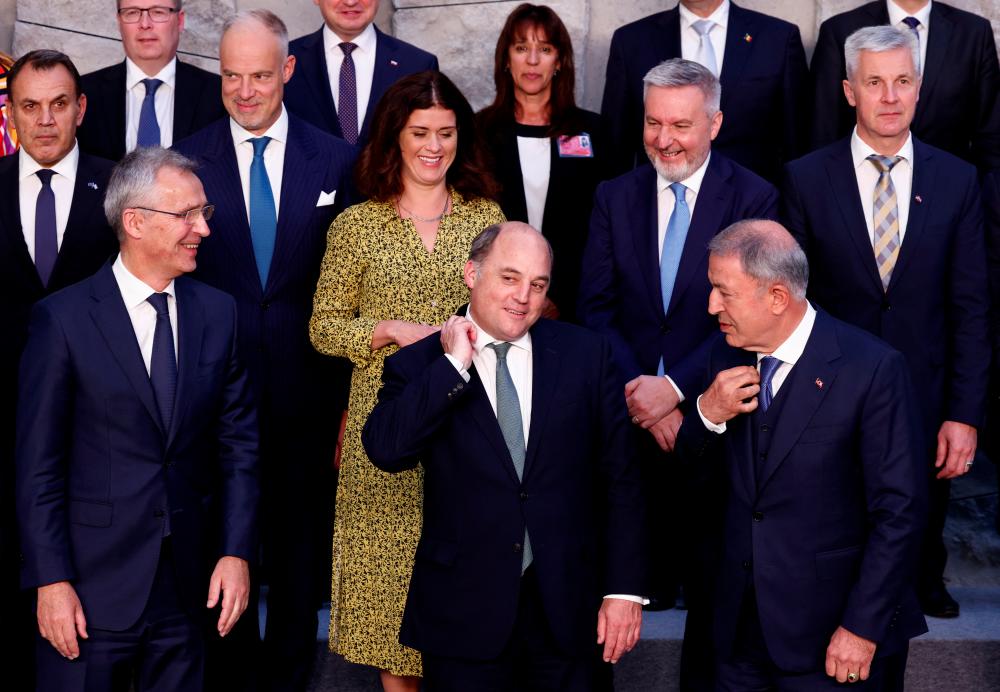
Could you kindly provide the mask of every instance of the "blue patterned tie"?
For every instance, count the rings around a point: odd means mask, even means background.
[[[921,24],[920,20],[915,17],[910,16],[903,18],[902,22],[908,26],[916,40],[918,48],[918,54],[919,56],[920,38],[918,28]],[[916,66],[918,70],[920,70],[920,66],[918,63]]]
[[[690,223],[690,214],[685,195],[687,188],[679,182],[675,182],[669,185],[675,196],[675,205],[668,222],[662,249],[660,265],[661,288],[664,311],[668,312],[673,289]]]
[[[772,379],[782,361],[771,356],[764,356],[759,363],[760,371],[760,380],[759,401],[760,407],[762,412],[766,412],[770,405],[773,399]]]
[[[152,353],[150,363],[150,379],[165,431],[170,431],[177,379],[177,365],[174,350],[173,336],[168,308],[168,293],[153,293],[146,300],[155,308],[157,317],[154,332]]]
[[[158,79],[142,79],[146,92],[141,107],[138,128],[137,147],[144,147],[159,146],[161,142],[159,125],[156,118],[155,105],[155,93],[163,82]]]
[[[38,273],[43,285],[48,285],[57,256],[58,250],[56,209],[54,192],[51,187],[51,181],[54,171],[47,169],[43,169],[36,172],[42,186],[36,199],[35,220],[35,262]]]
[[[269,269],[273,255],[275,244],[277,220],[274,199],[263,157],[264,151],[271,138],[267,137],[251,138],[254,154],[250,170],[250,227],[252,243],[262,289],[266,288]]]
[[[496,374],[496,408],[498,423],[511,456],[519,481],[523,478],[526,452],[522,418],[519,398],[506,362],[506,357],[511,347],[510,342],[499,342],[487,346],[496,352],[497,361]],[[526,529],[524,537],[522,557],[522,575],[532,561],[532,553],[529,538]]]
[[[357,142],[359,133],[358,122],[356,71],[354,62],[351,54],[357,47],[354,43],[344,42],[339,45],[344,54],[344,59],[341,66],[339,78],[339,89],[337,113],[344,139],[354,146]]]

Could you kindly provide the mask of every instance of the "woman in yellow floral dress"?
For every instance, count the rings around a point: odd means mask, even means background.
[[[354,366],[337,494],[333,552],[330,648],[350,661],[380,668],[385,691],[419,689],[420,653],[399,644],[398,635],[416,546],[421,530],[422,470],[390,475],[375,468],[366,457],[360,439],[362,426],[376,402],[385,357],[433,332],[469,298],[461,273],[473,238],[485,227],[504,220],[498,205],[488,200],[497,196],[496,184],[483,163],[483,153],[475,132],[472,109],[460,92],[442,73],[425,72],[400,80],[384,94],[373,116],[373,136],[361,155],[357,167],[358,188],[370,201],[348,208],[333,222],[316,292],[310,329],[312,342],[321,353],[350,358]]]

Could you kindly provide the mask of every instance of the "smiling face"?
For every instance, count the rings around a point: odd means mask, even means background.
[[[544,306],[551,273],[551,259],[547,245],[540,233],[525,225],[507,224],[499,233],[485,259],[477,266],[471,261],[466,263],[464,274],[465,281],[471,292],[470,311],[478,325],[494,338],[503,341],[513,341],[523,336],[540,317]]]
[[[434,187],[444,183],[448,169],[455,158],[458,145],[458,135],[455,112],[439,106],[433,108],[413,110],[399,135],[399,144],[401,160],[401,175],[404,188],[411,185],[423,187]]]
[[[314,0],[315,4],[319,7],[325,22],[330,28],[343,41],[351,41],[364,31],[367,26],[373,22],[378,9],[379,0]]]
[[[82,122],[86,111],[86,97],[82,94],[78,96],[72,76],[64,66],[57,65],[45,70],[37,70],[31,65],[27,65],[16,79],[16,89],[11,95],[12,106],[10,114],[22,148],[41,166],[50,167],[62,160],[74,147],[76,130]]]
[[[124,23],[119,16],[118,24],[125,54],[149,76],[155,75],[171,60],[175,57],[185,19],[185,11],[181,10],[171,14],[167,22],[153,22],[148,12],[143,12],[138,23]],[[118,9],[135,8],[147,9],[154,6],[175,7],[173,0],[120,0]]]
[[[738,255],[718,255],[714,253],[709,256],[708,276],[711,287],[708,306],[709,313],[717,317],[720,329],[725,335],[727,343],[731,346],[757,352],[771,353],[776,345],[773,335],[778,318],[772,310],[772,295],[770,291],[745,273]]]
[[[508,50],[508,66],[515,89],[515,96],[533,96],[540,95],[547,99],[551,96],[552,80],[560,66],[558,51],[547,39],[543,30],[530,24],[521,28]]]
[[[919,96],[920,79],[916,72],[911,51],[904,47],[881,52],[861,51],[855,72],[850,79],[843,82],[845,97],[856,110],[858,136],[880,154],[894,155],[906,140]]]
[[[716,112],[713,116],[708,116],[704,93],[697,86],[665,87],[650,86],[645,99],[645,123],[643,137],[646,154],[659,174],[666,179],[673,182],[683,181],[689,177],[704,163],[710,151],[712,141],[718,134],[722,121],[722,112]]]
[[[263,134],[280,116],[282,108],[283,88],[294,72],[295,56],[283,56],[281,47],[277,38],[261,25],[249,20],[232,26],[224,35],[220,45],[220,70],[222,77],[222,97],[227,113],[243,128],[256,135]]]

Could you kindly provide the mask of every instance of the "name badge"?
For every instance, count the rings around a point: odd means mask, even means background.
[[[570,136],[563,136],[558,139],[559,153],[560,157],[569,158],[593,158],[594,156],[591,139],[588,133],[581,133],[580,135]]]

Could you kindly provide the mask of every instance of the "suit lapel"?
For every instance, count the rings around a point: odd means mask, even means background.
[[[727,425],[727,442],[732,452],[733,465],[737,467],[742,482],[739,488],[743,493],[747,502],[753,504],[756,494],[756,484],[754,462],[754,454],[751,427],[752,415],[744,414],[731,419]],[[727,351],[731,354],[720,367],[712,369],[717,372],[737,366],[754,366],[756,358],[755,353],[739,349],[731,348]]]
[[[189,280],[185,277],[178,277],[175,283],[177,299],[178,329],[178,383],[171,429],[168,433],[167,444],[171,444],[177,433],[178,427],[182,423],[196,387],[197,373],[202,341],[206,323],[202,305],[195,297]]]
[[[850,151],[850,139],[845,139],[838,146],[834,154],[825,162],[831,191],[835,199],[843,221],[842,228],[856,248],[863,272],[879,293],[883,292],[881,281],[865,219]]]
[[[556,346],[544,323],[537,323],[531,331],[532,339],[532,382],[531,415],[528,433],[528,439],[523,477],[527,478],[532,469],[540,441],[543,437],[548,413],[551,409],[551,400],[557,389],[560,373],[561,360]]]
[[[283,271],[293,263],[287,261],[294,253],[297,247],[312,230],[311,218],[315,211],[320,189],[325,178],[324,160],[316,155],[317,147],[308,132],[296,118],[290,116],[287,143],[284,156],[280,203],[276,231],[275,247],[268,278],[268,286],[276,285],[283,277]]]
[[[918,102],[911,129],[920,129],[923,119],[924,112],[934,104],[934,91],[941,72],[948,70],[955,62],[947,60],[954,30],[953,23],[938,3],[932,3],[931,12],[931,23],[933,30],[928,32],[927,47]]]
[[[738,86],[744,70],[750,59],[753,48],[753,22],[752,15],[731,3],[721,74],[719,75],[722,89],[721,109],[725,111],[729,94],[739,93]],[[745,40],[748,35],[751,40]]]
[[[44,289],[39,276],[24,239],[20,214],[19,179],[19,152],[0,160],[0,228],[5,236],[4,240],[10,252],[10,262],[20,270],[32,295],[40,296],[44,294]]]
[[[627,209],[633,240],[634,251],[642,275],[647,285],[647,293],[656,314],[665,315],[663,303],[660,278],[658,243],[658,229],[657,178],[652,165],[641,168],[635,185],[629,191],[631,199]]]
[[[497,456],[513,483],[520,484],[515,468],[498,422],[496,414],[489,400],[477,370],[474,365],[469,368],[470,378],[470,385],[475,392],[469,397],[469,414],[494,450]]]
[[[105,104],[102,115],[102,128],[113,145],[113,149],[120,152],[124,155],[126,147],[126,82],[127,74],[124,60],[113,70],[108,72],[107,79],[103,85],[103,95],[99,98]]]
[[[373,76],[369,98],[358,141],[366,141],[368,136],[374,110],[383,94],[399,78],[399,63],[394,57],[398,48],[392,40],[376,28],[376,50]]]
[[[79,161],[69,215],[65,231],[48,287],[65,285],[61,276],[67,272],[74,257],[86,256],[86,243],[93,242],[94,236],[89,231],[97,224],[104,225],[103,214],[103,192],[98,183],[98,178],[89,164],[86,155],[81,154]]]
[[[914,256],[918,254],[920,243],[923,237],[927,219],[932,210],[935,199],[931,192],[936,189],[932,152],[920,142],[913,138],[914,154],[911,195],[909,200],[897,199],[897,205],[908,204],[909,213],[905,235],[890,280],[888,291],[892,291]],[[920,203],[915,202],[917,198],[922,199]]]
[[[682,57],[680,32],[681,30],[679,9],[676,7],[661,14],[661,26],[663,33],[663,39],[658,49],[654,47],[657,53],[657,57],[656,64],[670,58],[678,57]]]
[[[305,43],[304,59],[298,62],[296,68],[302,71],[303,77],[309,85],[309,92],[319,99],[318,110],[322,113],[326,123],[326,129],[337,137],[343,137],[336,111],[333,96],[331,90],[322,29],[310,35]]]
[[[191,78],[192,77],[191,68],[187,65],[178,60],[176,64],[176,88],[174,92],[173,135],[172,141],[176,142],[183,138],[182,133],[192,133],[196,103],[191,97],[197,93]]]

